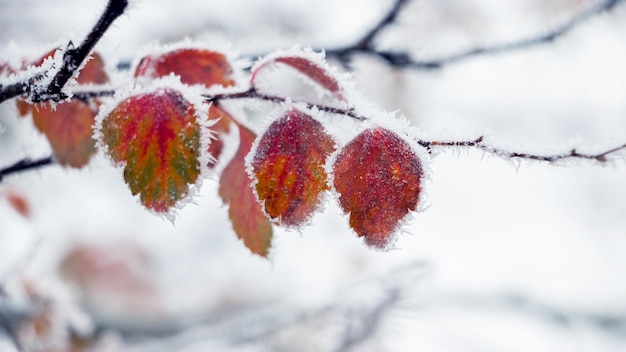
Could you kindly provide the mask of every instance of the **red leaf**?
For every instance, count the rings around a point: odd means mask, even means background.
[[[220,84],[226,87],[234,85],[233,74],[233,69],[224,54],[204,49],[199,49],[189,48],[187,49],[180,49],[162,54],[158,56],[147,56],[142,59],[135,71],[135,77],[143,77],[156,78],[166,76],[172,73],[179,75],[182,83],[191,85],[196,84],[202,84],[208,87],[218,84]]]
[[[13,73],[15,73],[15,71],[11,65],[7,62],[0,62],[0,76],[6,75],[7,76]]]
[[[257,180],[255,186],[259,198],[264,204],[266,213],[279,223],[289,226],[300,226],[310,219],[320,202],[322,192],[328,190],[327,177],[324,167],[328,155],[335,150],[335,144],[332,138],[325,132],[323,127],[320,123],[304,113],[292,108],[287,114],[272,123],[260,139],[255,154],[251,163],[252,172]]]
[[[61,165],[79,168],[87,164],[95,150],[95,143],[92,138],[93,132],[93,126],[97,112],[97,100],[92,107],[83,101],[74,100],[57,105],[54,110],[48,103],[35,104],[32,108],[33,121],[35,125],[47,138],[53,150],[55,158]],[[104,71],[104,63],[99,54],[95,53],[83,68],[77,78],[77,82],[81,84],[91,83],[100,84],[108,82],[108,77]],[[27,104],[18,102],[18,108],[22,114],[28,111]],[[41,64],[45,58],[54,55],[54,50],[39,60]]]
[[[386,248],[399,223],[409,212],[417,209],[421,187],[421,180],[423,173],[421,162],[409,144],[393,132],[383,128],[378,127],[365,130],[345,146],[338,156],[333,167],[333,179],[334,187],[340,195],[339,201],[344,213],[350,213],[350,225],[359,236],[364,236],[367,245],[379,248]]]
[[[208,163],[208,168],[213,168],[217,163],[224,147],[224,142],[221,135],[230,132],[230,126],[233,120],[232,116],[220,107],[214,104],[209,107],[209,120],[218,120],[215,124],[211,126],[210,130],[214,133],[216,133],[215,138],[211,142],[208,148],[208,151],[212,158]]]
[[[250,178],[246,171],[244,159],[249,152],[256,137],[254,133],[244,126],[237,123],[240,137],[240,145],[235,155],[223,171],[220,180],[219,194],[225,204],[229,204],[229,217],[237,235],[244,243],[248,249],[259,256],[266,257],[270,248],[272,236],[272,229],[271,224],[263,212],[252,190]]]
[[[143,205],[157,212],[165,213],[188,194],[190,185],[196,182],[200,174],[200,133],[201,127],[196,117],[196,108],[177,91],[169,88],[163,88],[154,92],[131,96],[120,103],[102,122],[102,141],[108,148],[108,153],[114,161],[125,164],[124,177],[133,195],[139,194]]]
[[[276,62],[284,64],[295,69],[309,78],[330,92],[339,99],[344,100],[342,88],[339,83],[324,67],[312,60],[306,57],[292,55],[294,56],[278,56],[267,61],[256,67],[252,73],[250,81],[253,86],[257,75],[257,74],[265,68]]]
[[[98,53],[94,52],[88,59],[89,60],[84,66],[81,70],[79,75],[75,80],[80,84],[106,84],[109,80],[108,76],[106,73],[105,68],[105,64],[102,58]]]

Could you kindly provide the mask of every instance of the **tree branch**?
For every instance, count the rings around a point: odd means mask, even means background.
[[[375,38],[383,29],[395,21],[400,10],[406,1],[397,0],[390,13],[386,16],[362,39],[354,44],[341,48],[326,50],[327,57],[334,57],[344,64],[348,64],[352,57],[359,54],[378,57],[391,66],[397,68],[423,70],[431,70],[438,69],[476,57],[481,56],[500,54],[523,50],[551,43],[570,32],[585,22],[598,15],[610,11],[619,5],[624,3],[624,0],[602,0],[595,5],[585,10],[551,31],[539,33],[530,37],[505,43],[489,46],[481,46],[449,55],[427,60],[418,60],[414,58],[406,51],[385,51],[377,50],[371,45]]]
[[[11,174],[35,169],[54,164],[55,162],[52,156],[42,158],[33,160],[28,158],[21,160],[6,168],[0,169],[0,182],[2,182],[5,176],[7,176]]]
[[[409,0],[396,0],[386,16],[382,18],[379,22],[354,45],[355,48],[360,48],[364,50],[373,48],[373,45],[376,38],[384,29],[391,25],[395,23],[400,13]]]
[[[0,86],[0,103],[11,98],[30,93],[32,102],[38,102],[52,100],[58,101],[67,98],[61,91],[70,79],[77,71],[91,52],[96,44],[101,38],[115,20],[124,12],[128,5],[128,0],[109,0],[103,13],[95,25],[78,47],[74,47],[73,43],[69,42],[63,57],[63,62],[59,70],[52,79],[49,85],[45,87],[38,87],[36,82],[42,79],[45,75],[41,73],[35,75],[23,82],[19,82],[6,86]]]
[[[245,91],[239,92],[210,95],[203,96],[207,102],[217,102],[223,100],[252,99],[267,101],[275,103],[286,103],[290,101],[296,102],[291,98],[261,93],[253,87]],[[352,109],[344,109],[326,105],[312,103],[303,101],[308,109],[315,109],[324,112],[338,115],[342,115],[350,117],[359,121],[364,121],[370,119],[357,113]]]

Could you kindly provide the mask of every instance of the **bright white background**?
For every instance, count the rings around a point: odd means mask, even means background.
[[[217,194],[217,181],[207,179],[194,203],[179,212],[175,225],[144,210],[124,186],[120,173],[99,155],[85,170],[65,170],[55,166],[7,178],[0,186],[0,193],[9,189],[24,193],[32,206],[32,219],[23,219],[0,197],[0,279],[9,282],[27,276],[52,296],[84,303],[91,314],[108,325],[201,316],[205,327],[155,345],[127,342],[113,333],[110,348],[146,350],[331,351],[341,348],[342,339],[366,325],[371,316],[359,321],[392,291],[398,289],[401,298],[388,306],[369,338],[352,348],[357,351],[625,351],[626,347],[626,167],[623,153],[613,155],[607,164],[575,160],[554,165],[537,162],[510,162],[471,150],[445,150],[427,161],[432,176],[425,186],[429,208],[413,217],[391,252],[379,252],[366,248],[350,229],[333,199],[301,232],[276,230],[269,261],[253,256],[235,236]],[[431,139],[471,139],[484,134],[487,143],[521,151],[551,153],[577,148],[582,152],[600,151],[626,142],[626,6],[590,20],[553,44],[517,52],[468,60],[435,72],[393,71],[372,57],[354,60],[356,89],[386,110],[399,112]],[[132,1],[132,7],[97,46],[112,70],[119,61],[133,60],[140,47],[152,41],[175,42],[187,37],[221,46],[227,43],[245,56],[298,45],[330,48],[354,41],[384,14],[391,2],[386,0],[210,1]],[[426,59],[473,47],[509,41],[553,28],[594,1],[555,0],[499,1],[413,1],[396,25],[381,35],[380,48],[408,48],[417,58]],[[113,287],[109,292],[81,296],[57,277],[59,259],[76,243],[135,246],[150,256],[153,296],[137,304]],[[80,38],[96,18],[103,4],[96,1],[0,0],[0,45],[11,49],[10,40],[23,50],[40,49],[42,53],[57,43]],[[47,143],[28,120],[18,120],[12,102],[0,105],[0,165],[7,165],[22,157],[49,155]],[[621,325],[598,324],[598,316],[621,319]],[[565,323],[554,317],[553,312],[565,313]]]

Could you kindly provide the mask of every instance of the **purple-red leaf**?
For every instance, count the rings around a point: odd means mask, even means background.
[[[179,76],[182,83],[191,85],[196,84],[200,84],[210,87],[217,84],[227,87],[235,84],[233,77],[233,69],[224,54],[206,49],[187,48],[172,51],[156,56],[147,56],[142,59],[135,71],[135,77],[141,77],[156,78],[166,76],[172,73]]]
[[[235,155],[223,171],[220,179],[219,194],[225,204],[229,204],[229,215],[235,232],[251,252],[263,257],[268,255],[273,232],[271,224],[263,212],[252,190],[250,178],[246,171],[244,158],[249,152],[256,137],[254,133],[244,126],[235,121],[239,129],[240,142],[239,147]]]
[[[333,186],[340,195],[339,201],[344,213],[350,213],[350,225],[357,234],[364,237],[367,245],[378,248],[385,248],[389,243],[400,222],[409,212],[417,209],[421,188],[423,170],[420,160],[410,145],[395,133],[383,128],[377,127],[365,130],[344,147],[337,157],[333,167]]]
[[[343,90],[338,81],[328,70],[318,63],[311,59],[303,56],[291,55],[287,55],[285,56],[278,56],[264,62],[253,70],[250,80],[253,86],[254,82],[259,72],[275,63],[281,63],[291,67],[298,71],[325,89],[329,91],[336,97],[344,101]]]
[[[251,171],[256,180],[255,186],[258,197],[264,204],[266,213],[280,224],[291,226],[300,226],[310,219],[320,202],[322,192],[328,190],[327,177],[324,167],[327,158],[335,149],[335,144],[333,140],[325,131],[322,125],[311,117],[304,113],[292,108],[288,113],[272,123],[259,141],[251,163]]]
[[[200,174],[200,164],[199,160],[201,148],[200,137],[201,126],[196,116],[196,107],[183,97],[181,93],[170,88],[162,88],[154,92],[131,96],[123,101],[103,119],[101,131],[102,141],[108,148],[108,152],[113,161],[124,164],[124,178],[133,195],[140,194],[141,203],[148,208],[160,213],[166,213],[180,200],[187,196],[191,184],[196,182]]]

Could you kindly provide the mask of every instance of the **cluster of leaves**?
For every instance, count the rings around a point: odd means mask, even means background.
[[[345,86],[318,54],[305,50],[276,53],[260,60],[248,74],[224,53],[195,45],[181,45],[149,52],[132,69],[133,76],[126,88],[85,97],[77,93],[64,101],[35,103],[18,98],[17,103],[21,115],[32,114],[34,123],[50,142],[56,160],[62,165],[79,168],[87,164],[96,147],[100,146],[115,164],[123,169],[123,177],[133,195],[137,195],[144,206],[153,212],[172,217],[176,208],[183,206],[205,177],[217,172],[217,165],[224,164],[219,179],[219,195],[228,208],[229,217],[236,233],[253,253],[266,257],[271,245],[273,224],[297,229],[308,223],[328,193],[337,194],[340,207],[350,218],[350,226],[370,246],[383,249],[389,246],[404,218],[418,207],[424,173],[417,144],[404,137],[401,128],[390,128],[368,120],[343,146],[324,126],[324,113],[318,106],[327,107],[326,113],[336,110],[355,112],[347,97]],[[294,96],[275,99],[281,109],[259,135],[249,126],[242,108],[233,113],[220,103],[227,97],[249,98],[262,95],[258,82],[265,71],[283,67],[296,71],[319,90],[327,105],[299,104]],[[102,58],[94,52],[76,77],[77,84],[100,85],[109,82]],[[239,135],[239,144],[233,157],[223,161],[225,144],[232,143],[226,136],[234,132]],[[37,66],[56,56],[53,50],[31,65]]]

